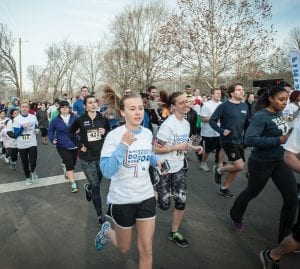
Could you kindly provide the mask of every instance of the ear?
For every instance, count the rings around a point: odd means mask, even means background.
[[[125,114],[124,111],[120,110],[120,112],[121,116],[125,118]]]

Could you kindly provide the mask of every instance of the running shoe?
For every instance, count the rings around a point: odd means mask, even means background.
[[[87,184],[84,184],[84,187],[86,198],[87,201],[90,202],[92,198],[92,193],[89,183],[85,183]]]
[[[263,266],[263,269],[279,269],[279,261],[276,261],[272,259],[268,256],[268,254],[270,251],[269,249],[265,249],[260,252],[260,259]]]
[[[177,231],[175,232],[170,232],[168,237],[170,240],[175,242],[178,246],[183,247],[188,247],[189,245],[188,241],[185,239],[184,238],[182,234]]]
[[[210,170],[207,165],[206,163],[201,163],[200,165],[200,169],[206,172],[209,172]]]
[[[26,178],[26,185],[29,186],[33,184],[33,182],[31,178]]]
[[[10,159],[8,157],[4,157],[4,160],[6,164],[9,164],[10,163]]]
[[[221,184],[221,180],[222,174],[221,175],[218,171],[218,166],[216,165],[213,166],[214,179],[216,183],[216,184],[220,185]]]
[[[71,192],[74,193],[78,192],[78,187],[76,182],[73,182],[71,185]]]
[[[101,229],[102,225],[106,222],[106,219],[104,215],[102,215],[98,217],[98,222],[100,226]]]
[[[100,230],[98,234],[96,235],[95,242],[96,249],[100,251],[103,250],[105,245],[108,240],[107,235],[106,237],[107,232],[111,229],[111,224],[107,221],[105,221],[102,225]]]
[[[233,228],[238,231],[241,232],[245,229],[245,225],[241,222],[232,221],[234,222],[232,222],[233,224]]]
[[[235,198],[235,195],[228,189],[226,188],[222,188],[222,187],[220,188],[218,193],[223,196],[227,198]]]
[[[31,173],[31,178],[33,183],[37,182],[38,180],[38,176],[36,172],[37,171],[35,171]]]
[[[66,168],[65,164],[62,164],[63,171],[64,175],[64,177],[67,181],[68,178],[66,174]]]
[[[10,167],[12,170],[16,170],[16,162],[11,162]]]

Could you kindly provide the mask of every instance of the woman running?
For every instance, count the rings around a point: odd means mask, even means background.
[[[233,221],[233,226],[236,230],[241,231],[245,228],[242,219],[249,202],[257,196],[263,189],[270,178],[271,178],[283,197],[283,203],[281,211],[278,240],[281,242],[283,238],[289,234],[294,223],[297,207],[297,188],[295,178],[291,169],[284,163],[283,159],[284,149],[282,145],[285,144],[288,138],[289,125],[283,118],[282,112],[287,103],[288,93],[282,86],[274,86],[268,92],[263,95],[259,101],[265,108],[254,114],[245,135],[245,144],[253,148],[248,160],[248,168],[249,174],[248,181],[248,185],[244,191],[237,197],[230,211],[230,214]]]
[[[66,170],[66,176],[69,180],[71,184],[71,192],[74,193],[78,191],[78,187],[74,177],[74,169],[76,164],[77,158],[77,151],[78,153],[77,147],[70,138],[68,134],[68,130],[69,126],[73,124],[77,118],[74,114],[70,112],[70,109],[68,101],[60,101],[58,111],[59,112],[58,116],[54,118],[51,122],[49,126],[49,139],[52,144],[56,146],[57,151],[61,158],[64,166]]]
[[[107,199],[109,206],[107,215],[113,219],[115,225],[113,230],[108,220],[103,224],[102,228],[96,237],[96,245],[99,250],[103,249],[106,242],[109,239],[113,245],[123,253],[127,252],[130,248],[132,239],[133,227],[136,226],[137,232],[137,242],[139,253],[139,268],[148,269],[152,268],[152,245],[155,227],[156,207],[154,193],[149,174],[149,165],[155,166],[159,165],[156,157],[152,151],[152,134],[150,130],[141,126],[144,115],[144,111],[143,102],[141,97],[133,94],[124,95],[120,102],[121,115],[125,118],[125,124],[111,131],[106,137],[101,154],[100,166],[104,176],[111,179],[111,182]]]
[[[26,184],[30,185],[39,179],[36,172],[37,152],[37,143],[36,134],[39,130],[38,129],[38,124],[37,119],[35,115],[29,114],[29,104],[26,102],[22,102],[21,107],[20,114],[15,117],[12,127],[13,127],[14,133],[17,138],[17,145],[24,172],[26,177]]]

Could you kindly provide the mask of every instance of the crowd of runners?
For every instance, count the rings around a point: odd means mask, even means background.
[[[130,88],[125,88],[120,95],[108,84],[101,88],[99,95],[91,94],[86,86],[81,88],[79,98],[73,103],[66,94],[52,104],[45,102],[24,102],[15,98],[0,107],[0,123],[1,159],[14,170],[19,157],[23,168],[25,183],[30,186],[39,180],[36,172],[37,162],[37,135],[41,136],[42,145],[49,142],[55,146],[61,159],[65,178],[69,180],[71,192],[78,193],[78,185],[74,176],[74,170],[78,159],[87,180],[84,189],[87,201],[92,201],[101,228],[95,239],[96,248],[102,252],[107,241],[124,253],[130,249],[132,238],[133,226],[137,231],[137,243],[139,254],[139,268],[152,268],[152,245],[155,228],[156,206],[162,210],[168,210],[174,200],[174,205],[168,238],[181,247],[189,247],[189,242],[180,231],[186,205],[186,199],[188,162],[187,153],[194,152],[200,164],[198,168],[206,172],[212,171],[215,183],[219,185],[218,194],[230,199],[237,196],[229,189],[239,173],[245,170],[248,178],[248,183],[244,190],[238,195],[228,213],[232,221],[233,228],[240,232],[246,228],[243,219],[248,203],[261,192],[270,178],[282,195],[282,205],[279,223],[278,239],[279,245],[272,250],[266,249],[259,254],[264,268],[279,268],[279,260],[283,255],[300,249],[299,189],[293,171],[300,172],[300,162],[297,156],[300,151],[300,91],[293,91],[292,87],[287,83],[260,90],[256,93],[250,92],[245,93],[243,84],[236,83],[226,87],[213,88],[209,96],[201,93],[200,89],[194,89],[188,84],[182,92],[169,93],[163,90],[159,91],[155,86],[150,86],[145,93],[133,94]],[[110,185],[106,200],[108,207],[107,214],[103,212],[102,198],[100,194],[101,181],[103,177],[110,179]],[[214,154],[215,163],[214,167],[209,167],[207,161],[210,154]],[[246,147],[252,148],[245,168],[245,151]]]

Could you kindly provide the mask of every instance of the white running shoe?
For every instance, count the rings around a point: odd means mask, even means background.
[[[200,165],[200,169],[206,172],[210,171],[210,170],[206,163],[201,163]]]
[[[6,164],[9,164],[10,160],[9,158],[5,157],[4,156],[4,160]]]
[[[35,171],[31,173],[31,179],[33,183],[38,182],[38,176],[36,172],[37,171]]]
[[[26,185],[29,186],[33,184],[33,182],[31,178],[26,178]]]

